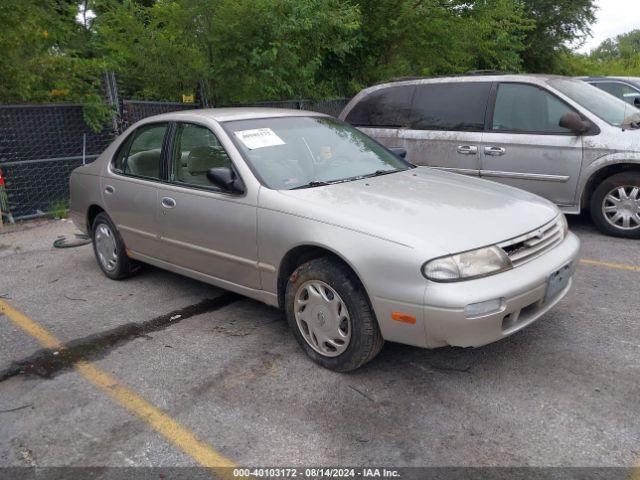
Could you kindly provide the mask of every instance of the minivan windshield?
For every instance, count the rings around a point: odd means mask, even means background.
[[[412,168],[411,164],[398,157],[369,137],[354,128],[334,119],[326,117],[315,117],[293,116],[287,117],[264,118],[224,122],[223,126],[234,141],[245,159],[254,172],[267,187],[278,190],[289,190],[297,188],[307,188],[392,173]]]
[[[614,126],[622,126],[625,120],[638,111],[627,103],[603,91],[584,82],[577,80],[562,78],[555,78],[547,81],[549,85],[579,104],[606,122]]]

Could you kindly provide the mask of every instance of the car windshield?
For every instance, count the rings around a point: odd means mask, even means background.
[[[584,82],[570,79],[557,78],[548,80],[548,84],[552,87],[565,95],[608,123],[614,126],[622,126],[625,120],[638,111],[631,105],[603,91]]]
[[[266,118],[225,122],[224,127],[233,139],[246,160],[263,183],[271,189],[282,190],[310,187],[358,179],[365,177],[391,173],[411,168],[411,164],[404,161],[370,138],[354,128],[332,118],[292,116],[288,117]]]

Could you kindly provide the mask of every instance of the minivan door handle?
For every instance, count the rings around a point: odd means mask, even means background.
[[[459,154],[468,155],[472,155],[477,154],[478,150],[477,146],[466,145],[462,145],[457,147],[457,151]]]
[[[114,187],[110,185],[106,185],[108,186],[105,186],[104,191],[106,194],[113,194],[115,191]]]
[[[507,149],[500,147],[493,146],[489,146],[484,148],[484,151],[485,155],[492,156],[501,156],[505,154]]]
[[[173,198],[167,197],[163,197],[161,201],[161,205],[165,208],[173,208],[176,206],[176,202]]]

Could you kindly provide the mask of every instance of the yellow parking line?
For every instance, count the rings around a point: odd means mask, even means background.
[[[585,265],[600,266],[608,268],[624,270],[640,272],[640,266],[624,264],[614,263],[596,260],[588,259],[581,259],[578,263]]]
[[[219,467],[235,467],[234,463],[223,456],[209,445],[201,441],[189,430],[110,375],[89,362],[79,361],[74,367],[78,373],[109,396],[113,401],[137,416],[202,466],[214,468]],[[36,322],[0,299],[0,313],[4,314],[13,324],[35,339],[44,347],[51,349],[65,349],[64,344],[54,335]],[[229,470],[217,473],[231,477]]]

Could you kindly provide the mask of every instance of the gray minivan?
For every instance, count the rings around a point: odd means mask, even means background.
[[[407,151],[407,159],[416,165],[426,165],[453,172],[485,178],[533,192],[554,202],[567,214],[577,214],[588,208],[598,228],[609,235],[640,239],[640,112],[632,106],[580,80],[556,76],[494,74],[399,80],[367,88],[354,97],[341,113],[340,118],[356,126],[388,147],[404,147]]]

